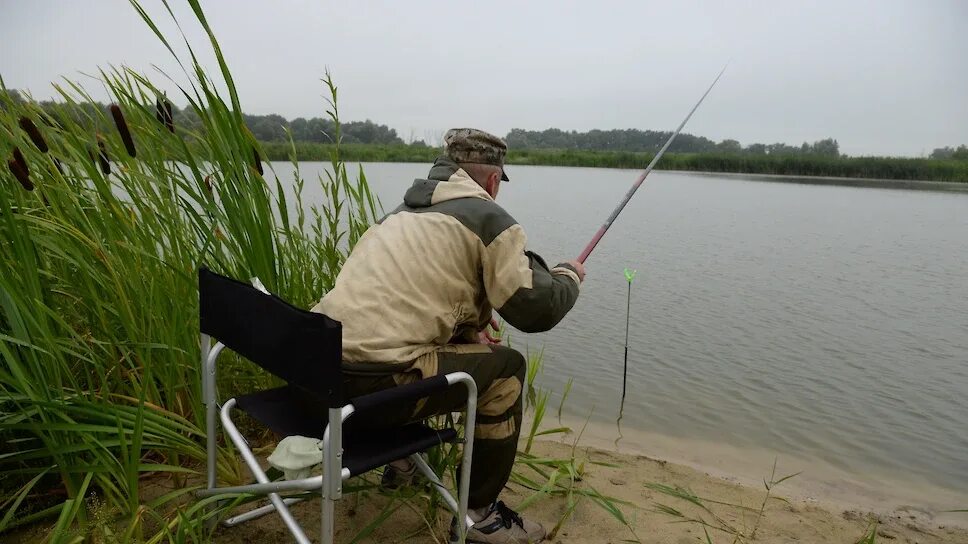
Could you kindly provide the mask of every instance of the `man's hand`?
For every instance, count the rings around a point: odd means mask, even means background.
[[[492,317],[488,325],[484,329],[479,332],[479,337],[478,339],[479,343],[492,345],[501,343],[501,338],[493,336],[491,334],[488,330],[488,326],[496,332],[500,332],[500,326],[496,320]]]
[[[571,261],[567,261],[565,264],[571,265],[575,270],[578,276],[580,281],[583,281],[585,276],[585,268],[583,264],[576,260]]]

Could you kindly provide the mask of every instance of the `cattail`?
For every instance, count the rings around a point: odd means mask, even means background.
[[[14,147],[13,152],[13,159],[23,171],[29,175],[29,169],[26,161],[18,147]]]
[[[109,157],[108,157],[105,143],[103,139],[100,135],[97,135],[98,148],[99,148],[98,156],[98,160],[101,170],[104,175],[110,175],[110,166]]]
[[[50,150],[41,133],[31,119],[22,116],[19,121],[20,127],[26,132],[33,143],[41,152],[46,153]]]
[[[29,174],[16,159],[9,159],[7,162],[8,168],[14,176],[27,191],[31,191],[35,188],[29,178]]]
[[[166,100],[163,101],[159,99],[160,100],[156,100],[156,118],[160,123],[164,124],[169,131],[173,133],[175,132],[173,121],[172,107],[171,103]]]
[[[257,149],[254,147],[252,148],[255,167],[259,175],[262,176],[264,173],[262,162]]]
[[[111,113],[128,155],[133,158],[136,157],[136,149],[130,132],[127,124],[120,107],[116,104],[111,104],[110,109]]]

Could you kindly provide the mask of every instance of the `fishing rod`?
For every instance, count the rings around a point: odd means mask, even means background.
[[[577,260],[583,263],[630,200],[632,196],[641,185],[657,163],[662,157],[673,141],[679,134],[687,122],[715,85],[726,70],[727,65],[722,70],[676,130],[670,137],[652,160],[627,193],[622,200],[595,235],[589,244],[585,248]]]

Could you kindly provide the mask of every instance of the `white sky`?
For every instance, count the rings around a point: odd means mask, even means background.
[[[723,65],[732,59],[726,74],[684,130],[716,140],[794,144],[834,136],[846,154],[922,155],[937,147],[968,142],[968,1],[784,1],[474,2],[435,1],[365,2],[206,0],[203,6],[225,53],[247,114],[280,113],[288,118],[326,116],[320,79],[328,66],[340,88],[343,120],[370,120],[395,128],[402,137],[434,140],[451,126],[476,126],[502,135],[512,128],[586,130],[597,128],[673,129]],[[0,74],[8,88],[27,89],[38,99],[54,95],[50,82],[65,76],[82,82],[99,98],[106,97],[85,74],[110,65],[126,65],[148,73],[157,84],[165,81],[151,66],[158,65],[181,84],[188,81],[127,2],[120,0],[78,1],[0,1]],[[190,40],[213,70],[212,55],[185,2],[171,0]],[[160,0],[143,1],[171,38],[177,36]]]

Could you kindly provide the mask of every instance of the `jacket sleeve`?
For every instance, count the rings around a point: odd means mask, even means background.
[[[522,227],[515,223],[497,236],[484,249],[482,261],[484,284],[488,301],[509,324],[522,331],[530,333],[547,331],[559,323],[574,305],[578,297],[580,283],[577,273],[570,265],[562,264],[550,269],[541,257],[525,249],[527,241]]]

